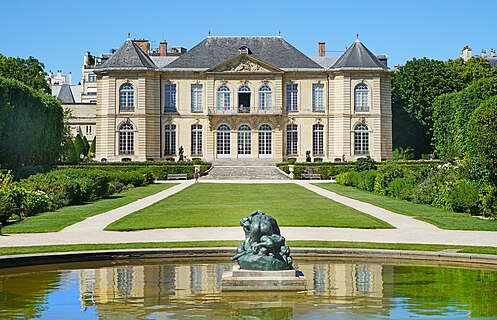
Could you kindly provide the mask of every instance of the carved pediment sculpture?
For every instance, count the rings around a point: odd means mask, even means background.
[[[233,72],[267,72],[269,71],[258,64],[250,60],[246,57],[242,57],[241,59],[228,64],[225,66],[224,71]]]

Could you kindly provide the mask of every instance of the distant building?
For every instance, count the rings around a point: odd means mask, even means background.
[[[492,48],[489,54],[486,53],[488,52],[484,49],[483,48],[479,56],[480,57],[487,59],[490,63],[492,67],[493,67],[497,66],[497,55],[496,50]],[[472,50],[469,46],[465,46],[461,52],[460,56],[465,62],[471,58],[477,56],[473,56],[473,54]]]
[[[158,50],[151,50],[149,42],[144,39],[127,39],[117,51],[104,62],[96,65],[93,71],[97,76],[97,160],[120,161],[134,161],[178,159],[180,146],[184,148],[184,156],[191,159],[211,160],[217,158],[268,158],[278,161],[293,158],[304,162],[309,151],[313,161],[331,161],[352,160],[369,155],[377,161],[391,159],[392,145],[390,82],[392,71],[386,66],[387,56],[375,56],[358,39],[339,57],[325,56],[324,43],[319,43],[319,57],[308,57],[280,37],[213,37],[209,36],[190,50],[178,47],[168,51],[166,42],[161,42]]]

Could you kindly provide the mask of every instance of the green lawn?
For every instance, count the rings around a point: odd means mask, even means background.
[[[19,222],[6,226],[2,230],[3,233],[33,233],[54,232],[59,231],[68,226],[81,221],[87,218],[125,205],[169,188],[176,184],[151,184],[147,186],[140,187],[111,196],[111,197],[94,202],[80,205],[64,207],[55,211],[47,212],[36,215]]]
[[[0,255],[28,254],[77,251],[100,250],[137,249],[170,248],[196,248],[219,247],[233,247],[233,254],[236,250],[236,248],[240,243],[241,241],[225,241],[171,242],[136,243],[118,244],[94,244],[72,245],[37,246],[0,248]],[[321,248],[343,248],[372,249],[399,250],[433,251],[435,252],[445,250],[456,250],[461,253],[486,254],[497,255],[497,247],[454,246],[450,245],[434,245],[412,244],[386,243],[372,243],[350,242],[328,241],[288,241],[287,243],[290,247]]]
[[[463,213],[458,213],[438,208],[423,204],[418,204],[385,196],[377,195],[373,193],[355,188],[333,183],[326,184],[321,183],[315,185],[323,188],[341,195],[375,205],[382,208],[401,214],[415,217],[415,218],[432,224],[442,229],[461,230],[497,231],[497,220],[485,220]]]
[[[294,184],[195,184],[179,192],[150,206],[127,216],[109,225],[105,230],[125,231],[162,228],[189,227],[238,226],[240,218],[247,215],[256,210],[260,210],[275,217],[281,226],[345,227],[350,228],[393,228],[389,224],[356,210],[320,196],[304,188]]]

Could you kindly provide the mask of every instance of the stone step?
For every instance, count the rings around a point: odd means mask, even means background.
[[[202,179],[211,180],[277,180],[290,179],[283,174],[274,166],[234,166],[218,165],[214,165],[207,175],[203,176]]]

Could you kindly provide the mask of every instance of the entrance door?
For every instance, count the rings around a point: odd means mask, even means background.
[[[267,124],[264,124],[259,127],[258,141],[259,151],[259,158],[272,158],[272,130],[271,126]]]
[[[219,158],[228,158],[230,155],[230,132],[231,130],[229,126],[225,124],[222,124],[218,126],[216,134],[216,157]]]
[[[251,155],[251,130],[250,126],[246,125],[241,125],[238,130],[238,157],[241,158],[249,158]]]

